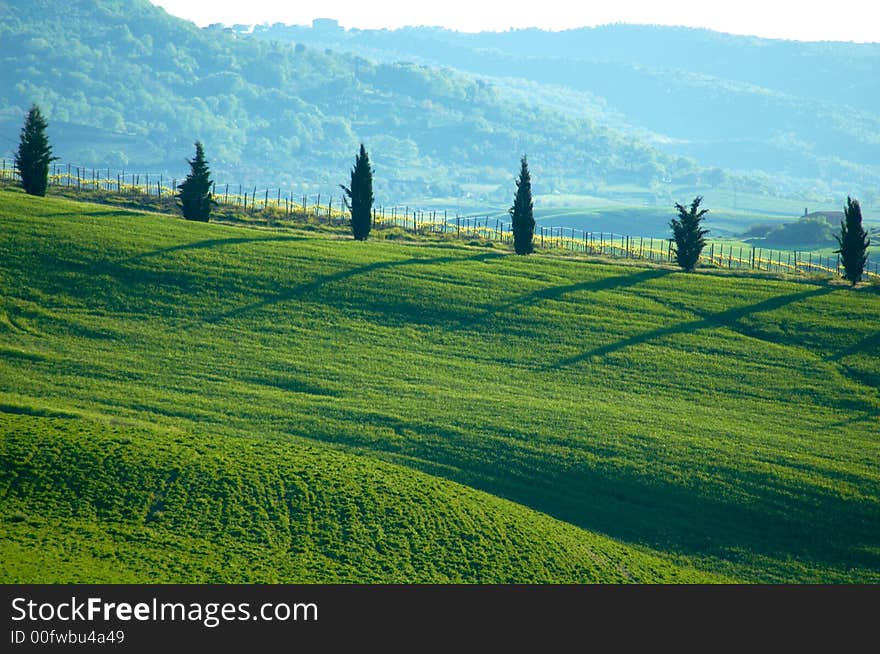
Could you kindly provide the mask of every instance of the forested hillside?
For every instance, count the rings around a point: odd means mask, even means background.
[[[344,30],[320,21],[315,27],[258,24],[252,32],[254,37],[341,49],[384,61],[407,60],[435,66],[439,65],[526,84],[530,94],[555,103],[573,113],[585,111],[598,120],[639,136],[667,153],[694,156],[703,164],[729,170],[704,176],[703,183],[723,184],[732,169],[756,182],[768,174],[773,179],[764,181],[776,192],[827,194],[858,190],[875,203],[880,162],[880,44],[805,43],[721,34],[707,30],[653,26],[615,25],[550,33],[534,29],[494,33],[465,34],[437,28],[416,27],[397,30]]]
[[[451,207],[502,206],[509,202],[519,155],[528,153],[539,194],[587,195],[665,207],[692,194],[717,192],[734,210],[743,194],[786,197],[824,208],[838,208],[849,193],[859,198],[873,216],[880,182],[880,118],[878,114],[880,45],[800,44],[730,36],[699,30],[622,26],[554,33],[530,30],[470,35],[431,28],[373,31],[345,30],[326,20],[316,28],[276,25],[198,28],[142,0],[8,0],[0,3],[0,151],[10,157],[25,111],[35,101],[50,118],[50,136],[64,162],[180,175],[195,139],[202,139],[219,181],[296,189],[296,193],[337,191],[361,140],[366,143],[377,171],[377,192],[385,203],[442,202]]]
[[[520,153],[528,152],[546,192],[591,189],[599,182],[623,182],[646,185],[666,177],[692,178],[697,170],[691,161],[663,154],[644,142],[575,113],[521,96],[512,102],[504,87],[449,70],[404,63],[373,63],[361,57],[308,46],[263,41],[215,30],[201,30],[141,0],[12,1],[0,4],[0,129],[3,150],[12,151],[22,116],[31,102],[38,102],[48,116],[57,154],[87,166],[111,166],[173,172],[181,171],[195,138],[203,140],[214,169],[229,181],[296,185],[301,190],[335,188],[344,176],[360,141],[368,143],[377,171],[377,190],[402,202],[409,197],[475,197],[489,195],[505,202]]]

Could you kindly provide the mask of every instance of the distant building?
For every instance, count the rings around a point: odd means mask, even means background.
[[[839,224],[840,221],[844,219],[844,213],[841,211],[816,211],[809,213],[805,207],[802,219],[814,219],[823,218],[833,225]]]
[[[327,18],[317,18],[312,21],[312,26],[313,30],[327,32],[339,31],[342,29],[339,24],[338,20]]]

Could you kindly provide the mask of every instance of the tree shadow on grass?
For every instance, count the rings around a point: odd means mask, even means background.
[[[834,362],[838,362],[849,356],[860,353],[869,348],[875,348],[880,347],[880,330],[869,335],[858,342],[827,357],[825,361]]]
[[[249,243],[283,241],[300,241],[305,239],[302,237],[285,235],[285,236],[251,237],[239,237],[219,239],[208,239],[194,242],[186,243],[141,253],[118,261],[115,263],[129,263],[141,260],[145,258],[164,255],[173,252],[213,248],[223,246]]]
[[[880,430],[880,412],[863,411],[861,415],[853,416],[846,419],[823,425],[822,429],[827,429],[844,427],[848,427],[857,424],[864,423],[866,427],[873,427]]]
[[[238,317],[274,305],[302,297],[314,292],[328,284],[379,270],[415,265],[430,265],[455,262],[477,262],[506,256],[502,253],[488,252],[474,256],[455,257],[414,258],[402,260],[381,261],[340,271],[319,277],[310,282],[302,284],[279,293],[265,299],[207,317],[205,322],[216,323],[226,319]]]
[[[662,552],[730,561],[748,581],[828,578],[829,571],[844,578],[859,571],[880,571],[877,525],[880,507],[870,498],[844,496],[820,481],[833,476],[831,471],[816,470],[817,484],[804,485],[797,476],[786,477],[784,469],[797,469],[796,463],[778,462],[779,471],[764,469],[757,465],[710,462],[700,468],[709,476],[700,483],[676,483],[659,472],[615,464],[619,452],[594,447],[590,442],[572,440],[564,451],[557,447],[544,449],[532,441],[540,435],[514,434],[485,425],[477,430],[449,428],[391,417],[358,413],[341,418],[349,422],[391,428],[399,439],[359,439],[356,430],[312,430],[307,437],[339,445],[447,479],[502,497],[585,529]]]
[[[706,313],[700,319],[676,324],[641,333],[622,340],[585,351],[577,355],[560,360],[550,365],[549,369],[560,369],[572,366],[594,357],[602,357],[626,348],[639,345],[671,335],[693,333],[703,329],[724,327],[753,336],[744,326],[737,324],[741,319],[753,314],[775,310],[796,302],[828,294],[834,291],[834,287],[824,286],[807,291],[770,298],[754,304],[738,307],[714,313]]]
[[[866,353],[871,349],[880,349],[880,330],[867,336],[854,344],[826,357],[826,361],[837,364],[842,373],[854,380],[877,391],[880,391],[880,376],[870,369],[865,370],[854,365],[848,365],[843,359],[856,354]]]
[[[492,317],[515,308],[524,307],[534,305],[546,300],[557,300],[567,294],[583,291],[594,292],[626,288],[651,280],[661,278],[675,271],[666,269],[649,269],[640,272],[565,285],[544,288],[517,296],[503,303],[489,307],[485,312],[472,320],[463,322],[461,326],[467,328],[476,326]]]

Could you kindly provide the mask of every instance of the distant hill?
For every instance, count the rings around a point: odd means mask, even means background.
[[[804,218],[809,219],[823,219],[836,226],[840,221],[844,219],[845,215],[843,211],[815,211],[810,213],[805,214]]]
[[[747,241],[767,247],[779,247],[786,248],[790,247],[819,248],[835,244],[834,234],[840,232],[836,227],[840,221],[832,219],[838,212],[815,212],[805,216],[794,222],[790,222],[779,225],[754,225],[741,236]]]
[[[201,30],[142,0],[15,0],[0,4],[0,129],[7,154],[13,149],[23,116],[31,102],[39,102],[50,120],[50,133],[62,158],[89,166],[111,166],[180,173],[197,137],[205,142],[208,159],[223,181],[296,186],[296,190],[334,190],[344,180],[360,140],[367,144],[377,171],[376,187],[383,196],[401,202],[413,197],[492,198],[495,203],[509,201],[520,154],[528,152],[542,192],[590,191],[599,185],[620,183],[648,186],[664,179],[695,180],[701,170],[693,160],[665,154],[637,136],[523,93],[512,97],[503,84],[442,68],[405,63],[373,62],[359,56],[300,44],[269,42],[215,29]]]
[[[836,189],[869,192],[874,203],[880,169],[880,44],[804,43],[730,35],[699,29],[636,25],[617,25],[552,32],[530,29],[493,33],[466,34],[438,28],[414,27],[395,30],[346,30],[326,24],[312,26],[256,25],[251,36],[345,50],[382,61],[406,60],[503,78],[514,78],[532,83],[534,95],[553,96],[571,112],[588,111],[600,122],[613,122],[671,154],[694,156],[704,165],[740,171],[762,171],[773,176],[776,190],[790,190],[817,185],[829,192]],[[565,92],[581,94],[580,100],[565,99]]]
[[[141,0],[8,0],[0,4],[0,151],[11,155],[24,114],[33,101],[43,106],[59,156],[72,163],[181,175],[195,139],[203,140],[217,181],[289,188],[292,193],[339,192],[360,141],[366,142],[376,169],[376,190],[383,203],[439,202],[448,207],[503,209],[511,200],[518,159],[528,153],[537,193],[598,197],[667,208],[696,194],[717,191],[734,210],[743,194],[839,204],[848,193],[860,198],[868,213],[880,202],[880,119],[878,115],[878,45],[784,43],[687,29],[617,26],[556,33],[529,30],[470,35],[430,28],[391,30],[343,30],[329,21],[313,26],[197,27]]]

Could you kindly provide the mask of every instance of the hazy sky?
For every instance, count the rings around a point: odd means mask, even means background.
[[[427,2],[420,0],[322,0],[317,3],[297,0],[151,0],[172,14],[189,19],[202,26],[215,22],[252,24],[281,22],[291,24],[310,24],[313,18],[336,18],[344,27],[373,28],[421,25],[441,26],[466,31],[494,30],[501,31],[511,28],[534,27],[557,30],[619,22],[676,25],[704,27],[731,33],[803,40],[880,41],[880,3],[876,0],[734,0],[720,2],[713,0],[614,0],[607,1],[549,0],[446,0]]]

